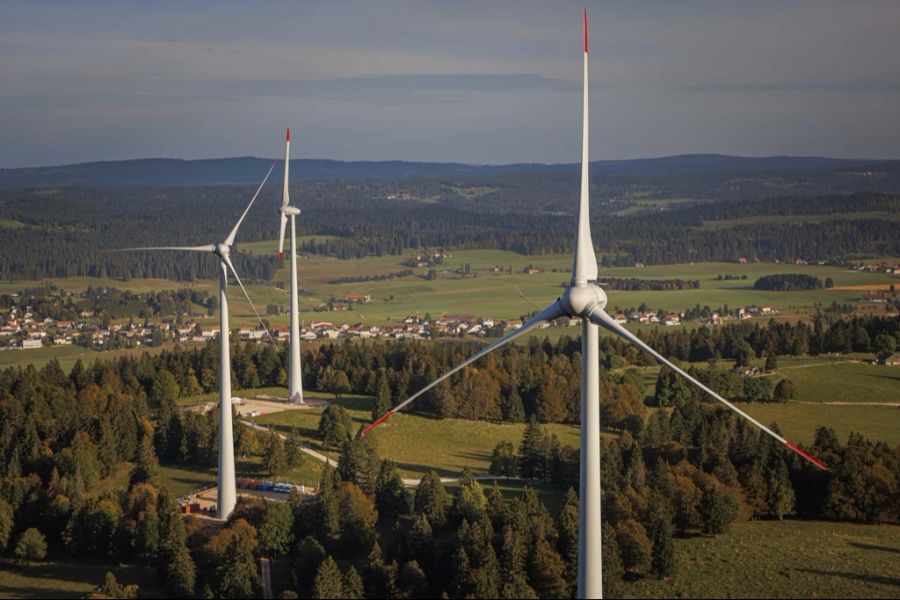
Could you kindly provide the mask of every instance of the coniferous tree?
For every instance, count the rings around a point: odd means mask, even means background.
[[[447,510],[450,504],[450,500],[438,474],[434,471],[429,471],[422,479],[416,489],[414,504],[414,512],[425,515],[433,529],[441,529],[445,525],[447,517]]]
[[[346,597],[344,594],[343,577],[337,564],[330,555],[323,560],[316,573],[313,586],[313,593],[312,597],[316,599],[340,599]]]

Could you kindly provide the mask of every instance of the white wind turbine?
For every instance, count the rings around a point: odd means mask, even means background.
[[[220,262],[219,287],[220,330],[219,410],[218,468],[217,487],[218,492],[217,505],[217,518],[223,520],[229,517],[236,503],[236,489],[232,416],[232,401],[227,290],[228,272],[232,273],[263,328],[268,332],[262,320],[232,263],[230,255],[239,227],[265,184],[274,167],[273,163],[239,220],[223,242],[200,246],[174,247],[149,247],[127,248],[122,251],[167,250],[212,253],[218,257]]]
[[[589,223],[588,58],[587,10],[584,14],[583,134],[580,200],[572,279],[562,296],[524,323],[522,327],[504,336],[453,368],[376,420],[363,431],[364,435],[427,391],[471,363],[540,325],[561,317],[580,317],[582,321],[582,371],[581,406],[579,563],[578,568],[578,598],[602,598],[600,433],[598,325],[624,338],[649,354],[789,448],[822,470],[826,468],[823,464],[713,391],[672,363],[608,315],[604,309],[607,303],[606,293],[596,283],[598,272]]]
[[[279,259],[283,259],[285,230],[288,219],[290,217],[291,232],[290,270],[291,274],[290,287],[290,327],[289,344],[288,395],[289,401],[298,404],[304,404],[303,397],[300,349],[297,267],[295,217],[300,214],[300,209],[289,205],[289,171],[290,129],[287,129],[286,137],[283,190],[282,205],[280,209],[280,216]]]

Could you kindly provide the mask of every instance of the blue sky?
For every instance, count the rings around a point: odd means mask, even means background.
[[[475,163],[576,162],[580,151],[581,3],[559,2],[368,2],[2,2],[0,15],[0,168],[144,157],[278,156],[285,126],[294,131],[294,156],[363,160],[402,159]],[[900,2],[777,1],[719,2],[586,2],[591,17],[592,159],[626,158],[700,152],[752,155],[794,154],[900,159]]]

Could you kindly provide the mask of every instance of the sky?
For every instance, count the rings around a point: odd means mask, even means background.
[[[750,155],[820,155],[851,158],[900,158],[900,2],[855,0],[549,2],[543,1],[442,2],[385,0],[308,2],[67,2],[0,2],[0,168],[153,157],[192,158],[281,155],[285,127],[292,127],[294,158],[450,161],[477,164],[577,162],[580,158],[582,45],[581,10],[586,5],[590,14],[591,158],[597,160],[703,153]]]

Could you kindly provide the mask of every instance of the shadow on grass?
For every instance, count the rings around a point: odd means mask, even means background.
[[[797,571],[816,575],[839,577],[856,581],[898,587],[900,587],[900,578],[881,575],[877,575],[862,573],[856,573],[824,570],[820,569],[796,569]]]
[[[92,589],[102,584],[107,571],[113,572],[119,582],[124,585],[134,583],[140,585],[141,597],[163,597],[155,582],[155,570],[138,566],[122,566],[78,560],[24,564],[20,564],[5,560],[0,563],[0,593],[3,597],[58,598],[75,598],[84,597],[84,591],[73,589],[77,586]]]
[[[900,548],[896,548],[887,546],[883,546],[874,544],[869,544],[857,542],[847,542],[852,546],[856,548],[868,550],[873,550],[891,553],[900,554]]]

